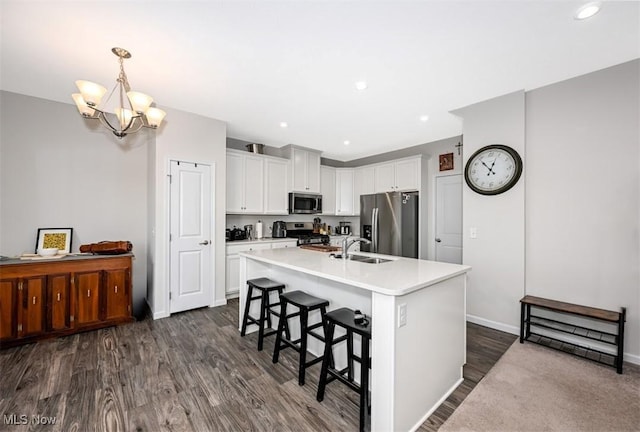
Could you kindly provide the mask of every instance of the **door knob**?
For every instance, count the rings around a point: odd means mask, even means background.
[[[441,239],[440,238],[436,238],[435,241],[439,243],[441,242]]]
[[[206,239],[205,241],[198,244],[203,245],[208,245],[209,243],[208,239],[207,241]]]

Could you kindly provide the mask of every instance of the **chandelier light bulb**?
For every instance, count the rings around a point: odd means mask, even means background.
[[[152,128],[157,128],[161,124],[163,120],[166,115],[166,112],[160,109],[153,107],[147,109],[145,114],[147,121]]]
[[[82,97],[83,96],[79,93],[73,93],[72,96],[81,115],[84,117],[90,118],[91,117],[95,114],[95,110],[87,105],[87,104]]]
[[[368,88],[368,84],[364,81],[360,81],[355,83],[355,86],[357,90],[362,91]]]
[[[140,114],[145,113],[150,106],[153,101],[153,98],[145,94],[138,92],[132,91],[128,91],[127,95],[132,106],[133,111]]]
[[[102,98],[108,89],[98,84],[88,81],[83,80],[79,80],[75,82],[81,94],[83,99],[87,105],[92,106],[96,106],[100,104]]]

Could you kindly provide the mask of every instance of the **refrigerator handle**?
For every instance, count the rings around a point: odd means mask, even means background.
[[[378,230],[379,226],[378,222],[378,208],[373,208],[372,213],[372,252],[377,253],[378,251]]]

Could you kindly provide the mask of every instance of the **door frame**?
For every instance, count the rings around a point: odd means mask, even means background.
[[[211,296],[208,306],[212,307],[227,303],[220,303],[216,297],[216,287],[215,283],[216,269],[217,264],[215,246],[217,243],[217,238],[215,228],[216,224],[215,205],[216,198],[215,191],[216,168],[214,162],[200,161],[196,162],[179,158],[168,157],[165,167],[166,171],[166,188],[165,201],[167,204],[165,210],[166,223],[165,226],[165,241],[166,251],[164,259],[164,264],[165,268],[164,275],[166,281],[165,286],[164,298],[166,303],[166,313],[162,315],[169,317],[171,314],[171,280],[170,276],[171,264],[171,243],[170,239],[171,229],[171,162],[178,162],[207,165],[210,167],[210,193],[212,194],[210,208],[210,233],[212,246],[210,274],[211,292]]]

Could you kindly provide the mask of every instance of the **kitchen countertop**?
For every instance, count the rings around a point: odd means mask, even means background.
[[[294,248],[284,248],[245,252],[239,254],[254,260],[316,276],[386,295],[397,296],[408,294],[452,277],[466,273],[470,270],[471,266],[445,263],[361,252],[354,253],[360,255],[385,258],[393,260],[379,264],[375,264],[331,258],[328,253]]]

